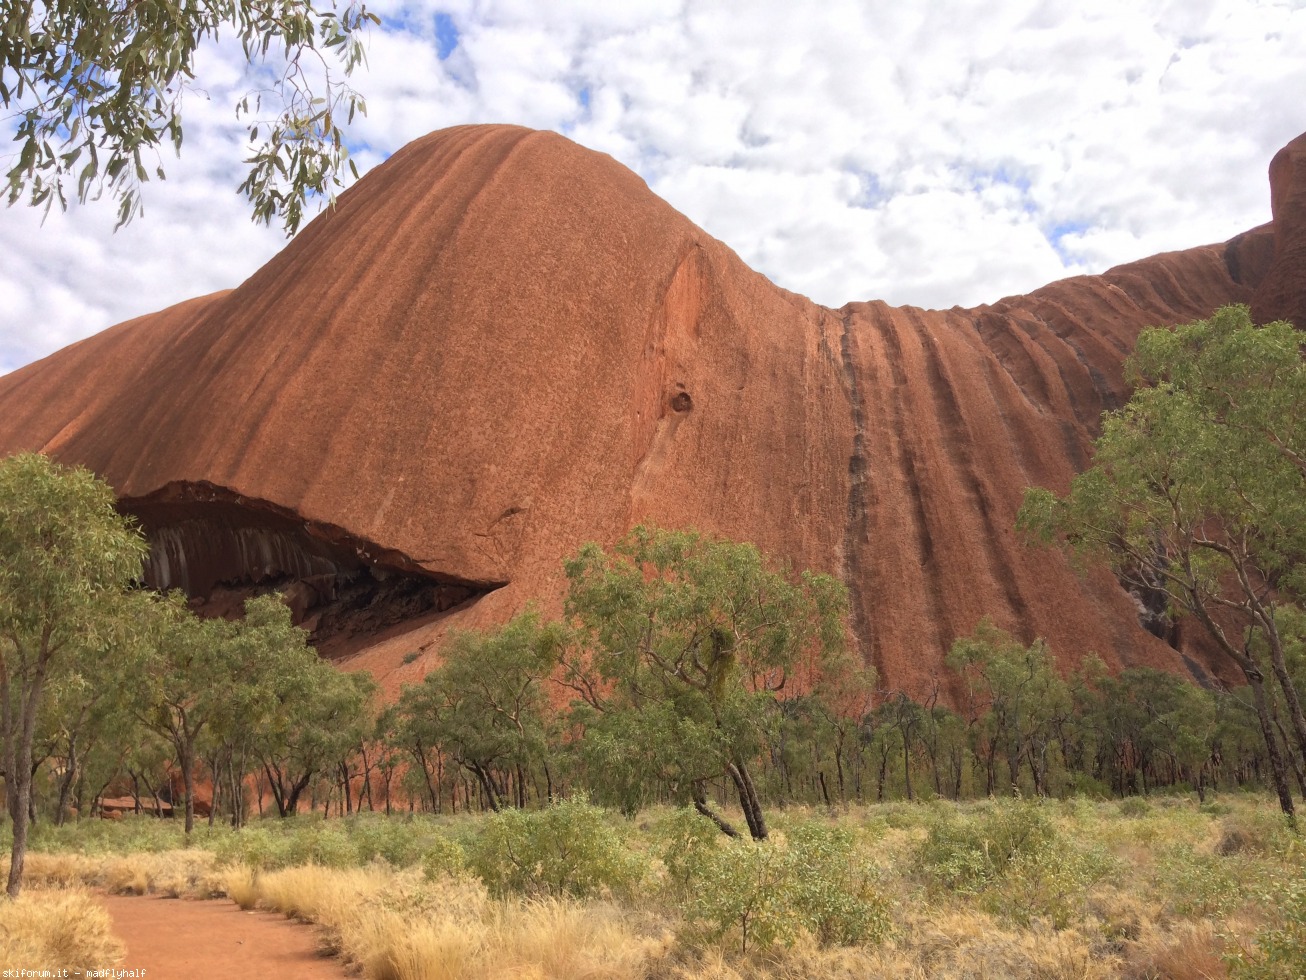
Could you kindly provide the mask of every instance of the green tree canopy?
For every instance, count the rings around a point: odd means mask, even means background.
[[[201,46],[228,32],[240,41],[246,61],[262,69],[262,94],[247,95],[235,109],[248,123],[253,152],[249,174],[240,189],[250,200],[256,221],[281,220],[288,234],[296,232],[310,197],[331,198],[349,158],[339,123],[366,109],[361,97],[343,81],[363,60],[362,27],[378,19],[359,4],[319,6],[312,0],[197,0],[182,5],[164,0],[9,0],[0,6],[0,107],[17,112],[17,160],[7,172],[9,203],[65,207],[69,196],[84,202],[105,192],[117,201],[120,227],[139,210],[141,185],[153,176],[165,177],[158,150],[167,142],[179,153],[183,142],[182,102],[194,82],[195,61]]]
[[[352,753],[376,724],[371,705],[377,686],[369,674],[343,671],[318,657],[316,650],[307,644],[308,633],[292,624],[290,612],[278,596],[265,596],[246,602],[246,616],[239,632],[237,646],[242,693],[234,717],[236,733],[253,732],[252,749],[268,777],[281,817],[296,813],[300,797],[316,775],[328,771]]]
[[[958,639],[951,648],[946,661],[966,679],[971,702],[970,708],[979,743],[977,755],[985,759],[989,794],[995,790],[994,763],[999,754],[1006,759],[1008,770],[1008,785],[1017,792],[1022,765],[1029,764],[1036,792],[1046,793],[1047,751],[1053,739],[1058,719],[1070,713],[1070,695],[1043,640],[1039,639],[1027,647],[985,617],[970,636]]]
[[[703,785],[706,779],[725,774],[734,782],[753,838],[764,839],[768,833],[749,766],[778,722],[777,695],[791,685],[816,683],[823,661],[844,647],[846,598],[842,585],[830,576],[805,573],[796,581],[768,565],[754,546],[714,539],[691,531],[669,531],[638,526],[607,552],[591,542],[563,564],[570,584],[565,608],[574,632],[575,647],[563,660],[564,681],[582,697],[580,716],[588,725],[585,742],[623,748],[645,778],[666,778],[688,788],[697,807],[709,816]]]
[[[476,777],[492,810],[500,810],[502,793],[495,772],[517,772],[518,803],[523,802],[522,769],[546,761],[548,745],[549,698],[544,686],[556,661],[559,631],[556,625],[542,625],[535,611],[518,615],[499,629],[486,633],[459,633],[453,639],[442,666],[428,674],[421,685],[404,689],[402,700],[408,733],[414,744],[437,746]]]
[[[1105,416],[1092,467],[1075,479],[1065,498],[1041,488],[1028,491],[1019,518],[1020,527],[1032,536],[1109,563],[1120,580],[1137,591],[1163,595],[1174,614],[1189,613],[1251,683],[1285,812],[1293,811],[1281,756],[1272,731],[1258,645],[1263,643],[1286,702],[1299,750],[1306,754],[1306,719],[1286,663],[1279,609],[1306,594],[1306,367],[1302,359],[1304,335],[1285,322],[1254,326],[1246,307],[1224,307],[1209,319],[1173,329],[1144,330],[1127,368],[1138,387],[1125,407]]]
[[[8,809],[14,825],[8,894],[15,898],[21,889],[31,804],[33,745],[47,682],[59,662],[79,656],[104,656],[115,632],[117,603],[140,572],[146,545],[137,531],[115,510],[113,489],[85,469],[63,467],[35,453],[23,453],[0,461],[0,733]]]

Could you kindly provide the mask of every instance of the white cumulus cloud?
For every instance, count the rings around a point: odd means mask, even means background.
[[[349,131],[360,169],[373,167],[406,142],[443,126],[474,122],[510,122],[557,130],[634,168],[664,198],[774,281],[829,305],[871,298],[927,306],[972,305],[1161,251],[1226,239],[1269,218],[1266,168],[1274,150],[1306,129],[1306,10],[1300,2],[1105,0],[1089,5],[1043,0],[914,4],[837,0],[804,7],[778,1],[611,0],[384,0],[372,6],[385,20],[371,35],[368,71],[355,77],[370,109]],[[244,138],[231,106],[251,85],[236,48],[206,51],[186,106],[187,140],[180,161],[165,157],[169,180],[146,186],[146,216],[114,235],[112,207],[103,201],[48,218],[15,207],[0,213],[0,370],[9,370],[128,317],[242,281],[284,244],[278,231],[253,227],[237,188]]]

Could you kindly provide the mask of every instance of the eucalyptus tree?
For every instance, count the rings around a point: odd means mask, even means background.
[[[823,748],[828,748],[835,767],[836,790],[841,803],[847,799],[848,768],[860,751],[863,740],[868,737],[872,727],[870,719],[876,694],[877,674],[873,666],[863,664],[849,651],[827,655],[809,695],[801,699],[812,724],[811,737],[816,744],[815,751],[819,759]],[[822,770],[817,771],[826,803],[830,802]]]
[[[267,777],[279,814],[285,818],[297,812],[302,795],[317,776],[329,772],[350,753],[375,726],[372,705],[377,685],[367,674],[342,671],[322,660],[301,639],[296,645],[281,649],[283,659],[275,674],[269,678],[272,710],[257,722],[255,752]]]
[[[950,649],[946,662],[966,678],[972,721],[982,733],[983,747],[979,753],[985,761],[987,793],[995,792],[995,762],[1000,752],[1007,763],[1008,787],[1018,792],[1022,764],[1028,763],[1037,794],[1047,793],[1047,752],[1055,734],[1057,717],[1071,712],[1069,689],[1059,675],[1045,643],[1040,639],[1026,647],[985,617],[970,636],[959,638]]]
[[[817,789],[827,807],[846,801],[848,774],[859,748],[859,737],[868,727],[874,694],[875,672],[873,668],[854,669],[851,657],[841,657],[827,668],[811,689],[789,693],[777,700],[780,716],[771,752],[777,795],[786,800],[794,799],[805,787]]]
[[[1206,320],[1175,328],[1145,330],[1126,369],[1138,387],[1124,408],[1106,415],[1091,469],[1076,477],[1064,498],[1044,489],[1028,490],[1018,525],[1031,536],[1107,562],[1121,581],[1134,589],[1163,596],[1173,615],[1188,614],[1246,678],[1251,687],[1282,810],[1291,816],[1294,807],[1265,689],[1263,645],[1285,701],[1298,751],[1306,756],[1306,721],[1296,684],[1287,666],[1281,612],[1306,594],[1306,367],[1301,356],[1306,336],[1283,321],[1255,327],[1245,307],[1225,307]]]
[[[140,573],[145,546],[141,535],[115,510],[113,489],[85,469],[63,467],[35,453],[23,453],[0,461],[0,737],[8,810],[14,826],[7,894],[14,898],[20,893],[29,825],[33,770],[33,749],[41,706],[52,671],[78,656],[109,656],[117,608],[127,588]]]
[[[16,161],[7,173],[9,201],[48,207],[73,197],[83,202],[106,193],[117,202],[120,226],[139,210],[141,185],[153,177],[165,178],[159,151],[166,144],[179,154],[183,143],[183,97],[205,98],[194,77],[201,50],[225,35],[239,39],[244,60],[259,73],[258,88],[232,108],[248,125],[250,171],[241,186],[258,221],[281,220],[288,234],[295,233],[310,198],[330,198],[350,163],[340,124],[366,108],[362,99],[344,80],[364,61],[363,28],[380,20],[358,3],[318,4],[311,0],[197,0],[183,5],[164,0],[10,0],[0,5],[0,105],[15,122]]]
[[[528,610],[492,632],[457,634],[446,651],[443,664],[427,675],[419,687],[406,689],[400,703],[410,718],[407,727],[416,747],[424,744],[436,746],[475,777],[491,810],[501,810],[507,785],[515,786],[515,804],[524,806],[527,774],[538,765],[548,768],[550,705],[546,684],[556,661],[560,632],[556,625],[543,625],[538,614]]]
[[[184,830],[188,836],[194,828],[196,772],[203,738],[222,722],[236,698],[236,690],[246,677],[235,651],[236,623],[223,620],[204,620],[193,615],[181,593],[173,593],[153,603],[148,640],[141,651],[142,681],[132,705],[139,724],[170,744],[184,787]]]
[[[424,804],[434,813],[443,812],[443,786],[445,774],[445,757],[439,742],[439,715],[444,705],[443,693],[432,685],[421,683],[404,685],[395,704],[379,716],[378,726],[385,725],[383,737],[408,760],[402,776],[409,800],[424,793]]]
[[[243,618],[227,627],[225,660],[234,672],[223,692],[225,705],[214,717],[203,744],[213,783],[215,809],[218,795],[226,796],[233,824],[240,825],[244,820],[244,786],[246,776],[260,764],[260,752],[266,752],[269,733],[285,730],[284,712],[291,709],[280,694],[300,681],[305,673],[325,668],[308,642],[308,633],[294,625],[290,611],[277,595],[264,595],[246,601]]]
[[[51,763],[56,777],[55,823],[64,823],[74,798],[82,806],[84,782],[89,775],[94,781],[96,790],[110,783],[120,772],[137,740],[135,719],[131,711],[131,693],[140,687],[139,658],[132,653],[139,639],[140,612],[149,599],[143,592],[124,595],[111,616],[105,619],[105,653],[71,658],[51,676],[40,714],[40,756]]]
[[[810,681],[819,676],[821,664],[844,648],[846,597],[842,585],[830,576],[807,573],[796,579],[768,564],[753,545],[715,539],[692,531],[672,531],[640,526],[627,533],[609,552],[591,542],[563,564],[569,585],[565,606],[572,640],[561,660],[561,679],[578,695],[578,718],[585,726],[584,742],[602,741],[641,766],[631,777],[664,779],[688,790],[695,807],[727,831],[733,831],[707,804],[705,785],[709,779],[725,776],[735,785],[751,837],[764,840],[768,831],[750,766],[774,737],[779,694],[803,676]]]

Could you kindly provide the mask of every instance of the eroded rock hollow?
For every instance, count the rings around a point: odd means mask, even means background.
[[[321,642],[392,685],[417,674],[450,629],[498,624],[533,600],[551,612],[561,606],[561,558],[586,540],[613,541],[637,521],[700,528],[752,542],[793,565],[837,573],[850,586],[855,639],[886,685],[919,694],[936,683],[948,645],[986,614],[1028,639],[1044,635],[1067,667],[1093,651],[1115,666],[1142,664],[1204,672],[1202,651],[1156,625],[1146,596],[1129,596],[1107,573],[1077,574],[1059,554],[1023,546],[1013,526],[1025,486],[1065,487],[1086,461],[1100,413],[1128,398],[1120,367],[1142,327],[1194,320],[1229,302],[1250,302],[1257,315],[1306,322],[1306,136],[1285,147],[1271,166],[1273,221],[1225,243],[1168,253],[973,309],[926,310],[859,301],[833,311],[775,286],[653,194],[631,171],[560,136],[503,125],[447,129],[410,144],[360,182],[240,287],[121,324],[0,379],[0,450],[37,449],[105,475],[151,535],[150,579],[219,605],[249,589],[278,587]]]
[[[237,616],[248,597],[277,590],[291,609],[294,621],[309,632],[311,641],[324,656],[349,652],[391,627],[475,601],[503,583],[466,583],[428,572],[406,556],[354,536],[339,526],[303,520],[297,514],[267,501],[250,499],[213,484],[172,483],[145,497],[120,498],[119,509],[137,519],[151,546],[143,568],[143,584],[155,589],[184,591],[195,609],[205,615]]]

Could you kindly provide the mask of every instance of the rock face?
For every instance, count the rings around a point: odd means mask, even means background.
[[[1273,258],[1263,282],[1258,287],[1252,305],[1253,314],[1258,322],[1286,319],[1300,327],[1306,324],[1306,133],[1292,141],[1275,155],[1270,165],[1271,203],[1273,219]]]
[[[1180,652],[1140,627],[1140,603],[1105,573],[1078,576],[1060,555],[1022,546],[1012,527],[1026,485],[1064,487],[1085,461],[1100,413],[1127,398],[1119,367],[1143,326],[1191,321],[1230,301],[1303,313],[1306,168],[1301,138],[1274,159],[1274,223],[1223,244],[1170,253],[970,310],[935,311],[856,302],[834,311],[776,287],[658,198],[626,167],[553,134],[495,125],[444,130],[409,145],[371,173],[242,286],[118,325],[0,380],[0,451],[38,449],[105,475],[152,537],[151,582],[188,588],[202,602],[269,584],[284,587],[298,615],[390,684],[416,676],[448,630],[497,624],[532,600],[556,610],[564,585],[559,560],[586,540],[612,541],[639,520],[704,529],[755,543],[796,566],[838,573],[850,587],[855,637],[887,685],[918,693],[933,685],[948,645],[986,614],[1027,638],[1044,635],[1067,666],[1092,650],[1114,665],[1180,666]]]

